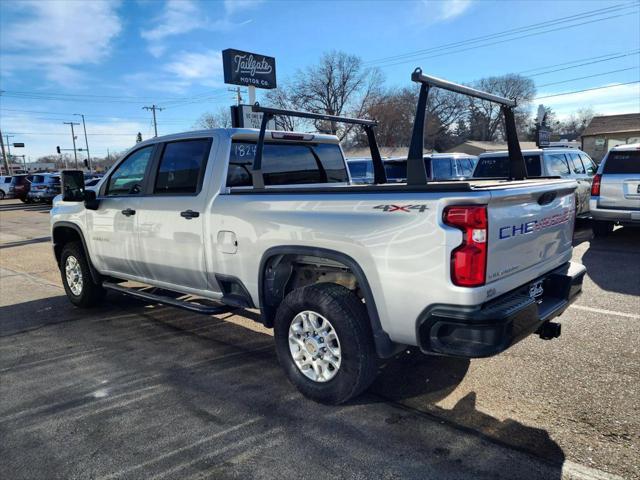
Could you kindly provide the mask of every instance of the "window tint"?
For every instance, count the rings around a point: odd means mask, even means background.
[[[356,161],[350,161],[347,163],[352,179],[373,179],[374,177],[373,166],[372,161],[366,160],[360,160]]]
[[[11,183],[12,179],[12,177],[5,177],[4,179],[4,183]]]
[[[597,170],[596,166],[592,160],[588,155],[582,153],[580,154],[579,154],[586,171],[587,175],[593,176]]]
[[[486,177],[493,177],[502,178],[509,177],[509,158],[506,156],[487,156],[479,158],[478,164],[473,175],[475,177],[481,178]],[[525,164],[527,172],[527,176],[532,177],[541,176],[540,155],[524,155]]]
[[[440,179],[449,179],[455,176],[453,169],[453,158],[431,158],[431,164],[433,175],[433,179],[437,180]]]
[[[401,161],[392,161],[384,162],[385,171],[388,181],[405,182],[407,178],[407,160]],[[424,157],[425,168],[427,177],[431,178],[431,171],[432,161],[431,157]],[[450,165],[446,167],[445,171],[450,171],[451,166]],[[448,161],[448,159],[443,159]]]
[[[550,174],[559,176],[564,175],[569,175],[570,173],[569,167],[564,154],[545,154],[545,161]]]
[[[572,153],[572,152],[567,154],[567,155],[570,159],[573,173],[578,174],[585,174],[585,170],[581,160],[578,154],[576,153]]]
[[[148,146],[133,153],[119,165],[110,177],[107,190],[107,195],[124,195],[137,194],[141,193],[146,169],[151,157],[154,146]]]
[[[32,178],[32,183],[43,183],[45,178],[43,175],[34,175]]]
[[[341,151],[337,144],[287,144],[265,143],[262,160],[262,169],[265,185],[282,185],[322,183],[347,182],[348,178],[346,169]],[[231,187],[252,185],[251,173],[256,151],[256,144],[252,142],[233,141],[231,149],[229,169],[227,179],[227,186]]]
[[[474,165],[474,161],[469,158],[461,158],[455,160],[456,172],[456,176],[461,177],[471,177],[473,173]]]
[[[640,174],[640,151],[616,151],[610,152],[605,162],[603,169],[603,174]]]
[[[195,193],[198,189],[201,169],[205,162],[205,159],[209,151],[210,139],[198,139],[193,140],[174,142],[166,144],[161,158],[154,188],[154,193]]]

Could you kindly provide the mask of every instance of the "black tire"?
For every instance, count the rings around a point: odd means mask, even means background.
[[[26,204],[29,203],[30,203],[28,199],[26,198],[20,198],[21,201]]]
[[[0,200],[4,200],[5,196],[5,192],[1,190],[0,191]]]
[[[599,238],[605,237],[609,235],[613,230],[613,223],[604,221],[595,221],[594,219],[592,226],[594,237]]]
[[[374,380],[377,372],[378,362],[368,315],[364,304],[350,290],[337,284],[321,283],[297,289],[288,294],[278,308],[274,324],[274,332],[277,356],[290,381],[307,397],[321,403],[334,405],[343,403],[363,392]],[[340,342],[341,362],[337,372],[330,380],[323,382],[314,381],[303,374],[294,361],[289,346],[289,328],[296,315],[306,310],[317,312],[330,322]]]
[[[98,305],[104,297],[105,291],[102,286],[94,281],[90,271],[90,267],[81,242],[76,241],[67,243],[63,248],[60,261],[60,269],[64,288],[68,298],[75,305],[82,308],[90,308]],[[74,293],[68,281],[66,273],[67,260],[72,257],[76,260],[80,270],[82,278],[82,285],[79,292]]]

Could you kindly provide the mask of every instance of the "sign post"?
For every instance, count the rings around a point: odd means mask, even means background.
[[[251,112],[251,107],[256,101],[256,88],[267,89],[273,89],[277,87],[276,76],[276,65],[275,58],[259,54],[232,49],[227,49],[222,52],[223,59],[224,81],[229,84],[248,86],[249,105],[240,105],[232,108],[232,126],[239,128],[259,128],[263,113]]]

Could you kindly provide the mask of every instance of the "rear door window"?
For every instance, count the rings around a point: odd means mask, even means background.
[[[343,157],[339,145],[335,144],[329,144],[265,143],[262,160],[262,169],[265,185],[284,185],[326,183],[341,183],[349,181]],[[232,142],[227,180],[227,186],[231,187],[246,186],[252,186],[252,169],[256,151],[256,142],[235,141]]]
[[[569,167],[566,159],[564,154],[544,154],[545,160],[547,164],[547,168],[550,174],[560,176],[565,175],[569,175],[570,173]]]
[[[640,174],[640,151],[611,151],[606,160],[603,169],[603,174]]]
[[[588,175],[593,176],[597,170],[597,167],[589,156],[583,153],[582,153],[580,154],[579,154],[583,164],[585,168],[585,170]]]
[[[575,174],[586,174],[585,169],[580,158],[578,154],[572,152],[567,154],[570,160],[572,172]]]
[[[207,158],[209,153],[211,142],[210,138],[172,142],[165,144],[159,164],[154,187],[154,193],[165,194],[192,194],[197,192],[200,188]]]

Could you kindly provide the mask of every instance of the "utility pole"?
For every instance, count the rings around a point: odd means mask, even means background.
[[[10,143],[9,138],[12,138],[16,136],[14,135],[5,135],[7,149],[8,159],[8,160],[11,165],[12,160],[12,156],[10,148]]]
[[[73,143],[73,147],[75,163],[75,168],[78,169],[78,162],[76,148],[76,144],[75,139],[76,139],[74,131],[74,125],[80,125],[79,123],[69,122],[63,122],[63,124],[67,124],[71,126],[71,130]]]
[[[228,91],[235,93],[236,97],[237,104],[238,106],[242,104],[242,99],[241,90],[239,86],[237,87],[228,89]]]
[[[150,107],[147,106],[141,107],[145,110],[152,111],[153,117],[153,121],[155,136],[156,137],[158,136],[157,131],[157,129],[156,110],[160,111],[164,110],[154,104]]]
[[[4,162],[6,172],[7,176],[12,174],[10,167],[5,150],[4,145],[4,140],[0,130],[0,145]]]
[[[82,118],[82,123],[84,131],[85,142],[87,154],[88,168],[90,174],[92,171],[92,164],[89,151],[88,140],[86,129],[85,119],[84,114],[74,114],[74,115],[83,117]]]

